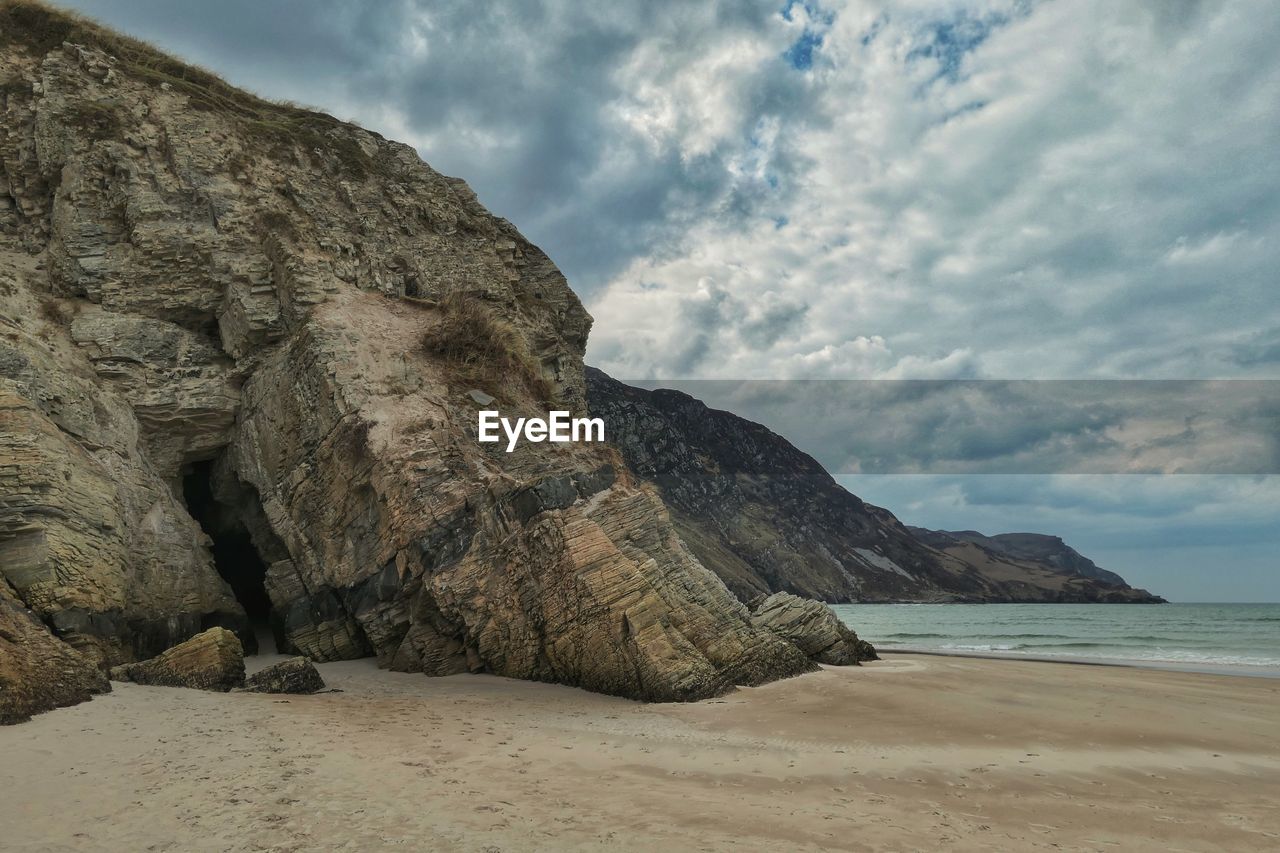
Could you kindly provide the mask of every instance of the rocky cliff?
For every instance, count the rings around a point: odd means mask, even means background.
[[[1164,600],[1144,590],[1132,588],[1120,575],[1100,567],[1056,536],[1033,533],[1012,533],[987,536],[976,531],[941,531],[909,526],[910,531],[923,542],[935,548],[971,561],[1005,562],[1031,570],[1054,572],[1066,578],[1067,584],[1098,601],[1143,601],[1156,604]]]
[[[691,699],[808,670],[813,666],[799,648],[752,624],[747,610],[682,542],[655,488],[633,477],[616,452],[598,445],[522,445],[513,454],[476,441],[477,400],[493,395],[512,416],[584,407],[583,351],[591,320],[554,265],[508,223],[487,213],[462,181],[435,173],[412,149],[321,114],[260,100],[140,44],[33,3],[0,3],[0,571],[25,604],[61,639],[103,667],[147,658],[214,625],[232,628],[251,648],[256,622],[269,620],[281,646],[320,661],[374,655],[388,668],[432,674],[484,671],[649,699]]]
[[[93,694],[110,691],[110,686],[105,675],[86,657],[53,637],[36,616],[25,608],[4,579],[0,577],[0,725],[22,722],[35,713],[88,700]]]
[[[998,547],[922,539],[885,509],[869,505],[845,490],[812,458],[766,428],[726,412],[714,410],[687,394],[671,390],[644,390],[625,385],[592,368],[586,368],[590,412],[605,419],[607,436],[617,444],[629,468],[640,479],[654,483],[670,508],[675,527],[700,561],[714,570],[741,599],[750,600],[758,594],[784,591],[832,602],[877,601],[1159,601],[1156,597],[1099,574],[1062,570],[1073,564],[1062,551],[1058,559],[1028,557],[1029,552],[1043,553],[1044,543],[1001,541]]]

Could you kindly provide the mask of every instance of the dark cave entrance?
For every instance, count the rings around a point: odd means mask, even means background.
[[[247,654],[256,654],[265,643],[266,651],[276,651],[272,628],[272,604],[265,587],[266,565],[254,544],[248,529],[236,509],[218,502],[213,491],[213,460],[192,463],[183,471],[183,496],[189,513],[212,540],[211,550],[216,570],[231,587],[235,597],[244,609],[249,623],[238,631]]]

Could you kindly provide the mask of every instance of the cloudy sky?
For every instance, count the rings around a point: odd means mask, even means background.
[[[445,0],[75,0],[66,4],[187,57],[262,95],[310,104],[412,144],[438,170],[467,179],[487,206],[511,220],[556,260],[597,319],[588,359],[621,379],[1126,379],[1276,378],[1280,370],[1280,20],[1272,0],[906,0],[898,2],[449,2]],[[1062,533],[1099,562],[1173,598],[1280,600],[1280,502],[1274,478],[1183,476],[874,477],[848,474],[846,484],[913,523],[985,530],[1037,529]],[[786,417],[769,424],[789,435]]]

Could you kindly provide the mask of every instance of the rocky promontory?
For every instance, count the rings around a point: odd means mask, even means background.
[[[688,394],[668,389],[647,390],[626,385],[593,368],[586,368],[590,411],[606,420],[606,429],[635,477],[654,483],[670,508],[675,527],[698,559],[716,572],[744,602],[766,593],[785,592],[830,602],[1159,602],[1158,598],[1097,567],[1055,537],[1017,534],[984,544],[903,525],[890,511],[867,503],[840,486],[817,461],[765,427],[728,412],[712,409]]]
[[[58,640],[103,668],[147,659],[211,627],[226,627],[253,649],[257,627],[271,627],[280,650],[324,661],[374,655],[384,667],[433,675],[471,671],[550,681],[654,701],[694,699],[810,670],[812,664],[800,649],[752,623],[748,611],[682,542],[656,489],[633,476],[616,452],[602,445],[500,447],[476,442],[477,399],[493,398],[511,416],[586,408],[582,355],[592,320],[551,261],[509,223],[487,213],[464,182],[436,173],[410,148],[326,115],[259,99],[148,47],[34,2],[0,5],[0,571],[19,599]]]

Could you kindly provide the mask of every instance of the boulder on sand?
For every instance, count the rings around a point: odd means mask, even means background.
[[[183,687],[225,692],[245,684],[243,647],[236,635],[225,628],[216,627],[205,631],[151,659],[142,662],[125,664],[111,668],[111,679],[147,685]]]
[[[751,602],[752,621],[755,625],[769,630],[797,646],[812,659],[820,663],[835,665],[858,665],[860,661],[878,659],[874,646],[858,638],[855,632],[847,627],[826,603],[782,592],[758,597]]]
[[[267,667],[249,676],[245,682],[245,690],[252,692],[294,694],[311,694],[325,688],[325,684],[317,669],[307,657],[298,656]]]

